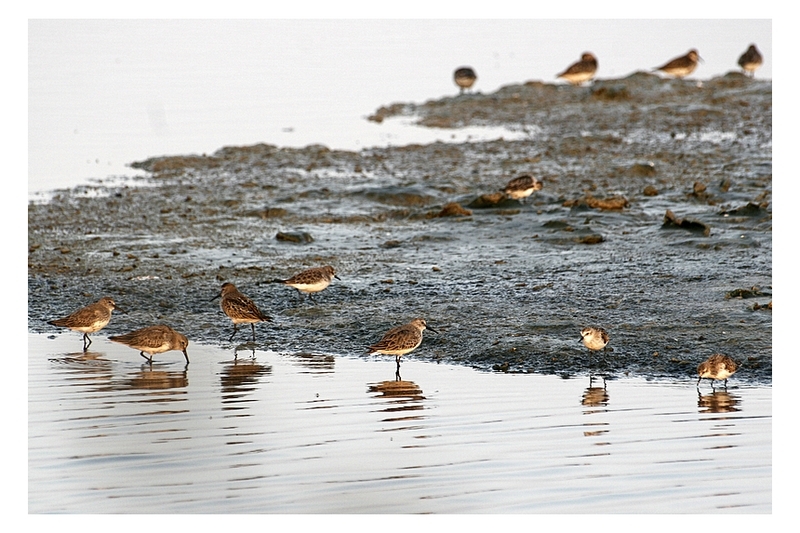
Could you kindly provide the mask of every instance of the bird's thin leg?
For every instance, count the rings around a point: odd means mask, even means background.
[[[230,338],[229,337],[229,342],[233,340],[234,337],[237,332],[237,324],[234,323],[234,327],[233,332]]]
[[[255,342],[255,332],[254,323],[251,323],[252,335],[252,341]]]
[[[152,364],[152,357],[148,357],[142,350],[140,353],[140,355],[143,357],[151,364]]]

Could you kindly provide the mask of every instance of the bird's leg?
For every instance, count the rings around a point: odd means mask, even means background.
[[[234,323],[234,327],[233,332],[230,338],[229,337],[229,342],[233,340],[234,337],[237,332],[237,324]]]
[[[254,323],[251,323],[252,335],[252,341],[255,342],[255,332]]]
[[[148,357],[142,350],[140,353],[140,355],[143,357],[151,364],[152,364],[152,357]]]

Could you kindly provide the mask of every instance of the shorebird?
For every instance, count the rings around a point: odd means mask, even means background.
[[[152,358],[154,354],[175,350],[182,351],[188,365],[189,360],[186,348],[189,343],[187,337],[180,333],[165,325],[156,325],[137,330],[123,335],[108,337],[111,341],[123,344],[135,349],[140,350],[140,355],[152,363]],[[145,353],[150,354],[149,358]]]
[[[763,64],[763,57],[754,44],[751,44],[747,50],[739,57],[738,64],[750,77],[754,77],[755,70],[756,70]]]
[[[398,369],[400,365],[400,360],[402,356],[409,353],[417,348],[421,343],[423,339],[423,332],[426,328],[435,333],[439,333],[434,329],[427,326],[426,321],[422,318],[417,318],[408,323],[391,329],[384,334],[381,340],[369,347],[369,355],[378,354],[395,355]]]
[[[531,175],[526,174],[510,180],[503,190],[506,195],[513,199],[521,200],[522,202],[534,192],[542,189],[543,184]]]
[[[702,61],[696,49],[691,49],[686,55],[673,59],[660,67],[653,70],[657,71],[661,71],[668,75],[678,78],[682,78],[692,73],[695,69],[697,67],[698,61]]]
[[[727,378],[734,374],[737,369],[737,364],[729,357],[722,354],[714,354],[698,366],[698,374],[699,376],[697,384],[699,386],[700,382],[703,378],[707,378],[711,380],[713,387],[713,380],[724,380],[724,386],[727,387]]]
[[[454,80],[457,86],[459,86],[461,95],[465,89],[471,88],[476,81],[477,77],[473,69],[469,67],[460,67],[454,73]]]
[[[66,327],[71,330],[83,333],[84,351],[87,350],[92,341],[89,337],[88,333],[94,333],[102,329],[109,323],[112,314],[112,310],[117,309],[115,302],[111,297],[104,297],[97,301],[74,312],[68,316],[50,321],[47,323],[60,327]]]
[[[571,84],[577,86],[581,85],[583,82],[588,81],[594,77],[598,67],[597,59],[592,53],[584,52],[581,57],[581,60],[571,65],[564,71],[556,76],[559,78],[563,78]]]
[[[597,351],[605,348],[609,341],[609,335],[603,328],[585,327],[580,332],[581,337],[580,341],[589,349],[593,351]]]
[[[271,320],[271,317],[263,314],[252,300],[238,291],[236,287],[231,283],[224,283],[221,288],[221,292],[211,300],[221,297],[220,306],[222,310],[233,322],[234,330],[228,342],[232,341],[238,330],[238,324],[247,323],[251,324],[252,334],[252,340],[255,341],[255,332],[254,323]]]
[[[322,266],[308,269],[300,272],[285,280],[279,279],[272,280],[272,283],[281,283],[292,287],[298,290],[302,297],[302,293],[308,294],[310,300],[314,302],[312,294],[326,289],[330,284],[333,278],[340,279],[336,274],[333,266]]]

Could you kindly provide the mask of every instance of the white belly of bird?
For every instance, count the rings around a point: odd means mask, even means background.
[[[72,327],[69,329],[83,333],[93,333],[98,331],[103,328],[108,324],[109,320],[98,320],[87,326],[80,326]]]
[[[530,196],[534,191],[533,187],[521,190],[510,190],[506,193],[513,199],[517,199],[518,200]]]
[[[313,283],[301,284],[299,283],[295,284],[291,284],[291,286],[302,292],[307,293],[312,293],[321,291],[327,287],[331,281],[323,280]]]

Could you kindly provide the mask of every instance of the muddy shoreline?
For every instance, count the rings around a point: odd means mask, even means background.
[[[359,152],[333,151],[319,145],[299,149],[262,145],[222,148],[213,154],[157,157],[131,165],[149,171],[150,177],[57,191],[48,203],[29,203],[28,324],[32,332],[57,333],[45,322],[108,294],[129,312],[117,315],[100,335],[106,336],[159,322],[170,324],[195,342],[225,346],[233,326],[211,299],[224,281],[233,282],[276,320],[257,326],[259,348],[307,353],[360,354],[388,328],[422,315],[441,333],[428,335],[413,357],[458,363],[486,370],[570,375],[594,372],[608,376],[693,377],[697,364],[713,352],[725,352],[744,365],[735,379],[771,383],[772,185],[772,81],[750,79],[735,73],[702,82],[665,79],[639,72],[624,79],[598,81],[590,88],[532,82],[502,88],[491,94],[470,94],[417,104],[400,103],[374,111],[372,121],[400,114],[416,116],[422,126],[446,128],[474,125],[503,125],[529,134],[524,140],[370,148]],[[266,282],[323,263],[334,265],[341,279],[317,297],[317,306],[300,299],[294,290]],[[545,185],[527,201],[480,202],[521,173],[534,173]],[[583,325],[601,325],[610,332],[613,351],[591,357],[578,341]]]

